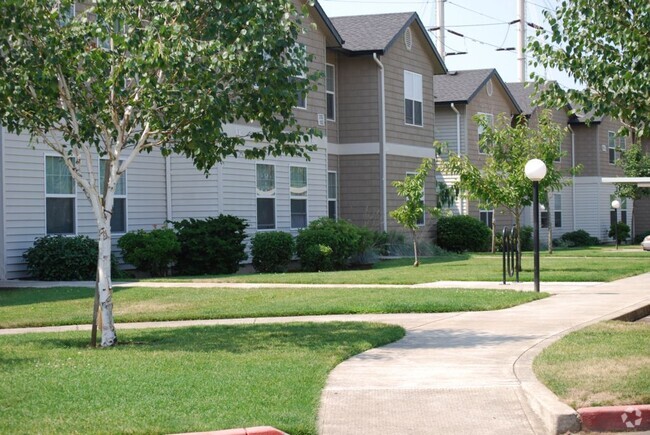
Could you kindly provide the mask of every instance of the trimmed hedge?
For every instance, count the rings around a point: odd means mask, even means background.
[[[118,245],[122,251],[122,254],[125,261],[133,265],[139,270],[149,273],[152,276],[163,276],[167,275],[170,265],[175,262],[180,252],[180,244],[175,233],[172,229],[155,229],[149,232],[141,230],[125,233],[118,241]]]
[[[177,273],[181,275],[226,274],[234,274],[239,268],[239,263],[247,258],[244,241],[246,237],[245,230],[248,225],[245,220],[234,216],[222,214],[216,218],[211,217],[203,220],[193,219],[186,219],[172,224],[177,233],[178,240],[180,244],[180,253],[176,266]]]
[[[273,231],[269,232],[257,232],[251,241],[252,264],[256,271],[264,273],[275,273],[286,272],[295,250],[295,242],[293,236],[289,233],[278,231]]]
[[[344,220],[337,221],[327,218],[320,218],[310,223],[308,227],[300,231],[296,239],[296,249],[303,271],[318,271],[341,270],[348,266],[350,258],[362,248],[361,242],[363,238],[363,248],[367,245],[366,236],[358,227]]]
[[[587,231],[581,229],[574,231],[565,233],[560,237],[560,241],[567,247],[586,247],[598,245],[600,243],[599,239],[590,235]]]
[[[437,235],[436,244],[445,250],[459,253],[467,251],[478,252],[483,252],[489,250],[491,246],[491,230],[483,223],[474,217],[463,215],[442,217],[438,220],[437,227]]]
[[[81,236],[70,237],[58,235],[56,236],[46,236],[36,239],[33,247],[29,248],[23,255],[27,263],[27,268],[32,278],[45,281],[64,281],[95,280],[98,260],[98,242],[86,236]],[[112,274],[115,276],[119,274],[115,258],[111,255]]]

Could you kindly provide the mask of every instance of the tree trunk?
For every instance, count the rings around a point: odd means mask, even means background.
[[[97,274],[97,278],[99,294],[99,302],[101,309],[102,328],[101,331],[101,347],[107,347],[114,346],[117,342],[117,338],[113,318],[112,286],[111,277],[111,236],[110,219],[98,219],[99,227],[99,248]]]
[[[414,260],[415,260],[413,265],[414,267],[418,267],[420,263],[419,262],[418,254],[417,237],[417,232],[414,230],[412,230],[413,245],[414,253]]]
[[[491,233],[492,231],[491,240],[491,253],[494,254],[496,253],[496,224],[493,216],[491,227]]]

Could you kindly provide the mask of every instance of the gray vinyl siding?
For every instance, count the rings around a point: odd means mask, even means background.
[[[22,256],[25,251],[32,246],[35,239],[44,236],[46,232],[45,199],[45,176],[44,155],[55,155],[46,146],[37,144],[34,148],[30,147],[29,136],[4,133],[2,146],[4,170],[3,184],[4,192],[5,263],[7,279],[21,278],[26,276],[26,269]],[[150,154],[145,153],[137,157],[133,164],[127,171],[127,222],[129,231],[140,228],[152,229],[154,225],[160,225],[165,221],[164,170],[164,160],[160,154],[154,151]],[[97,238],[96,222],[90,205],[82,190],[77,186],[76,201],[76,218],[75,225],[77,234]],[[113,234],[114,244],[122,234]]]
[[[345,155],[339,157],[339,163],[340,209],[339,216],[350,221],[355,224],[377,230],[381,229],[380,193],[379,170],[379,155]]]
[[[599,177],[576,177],[576,211],[577,229],[582,229],[588,232],[593,236],[605,241],[611,240],[607,235],[610,223],[609,213],[611,208],[611,204],[610,195],[614,193],[614,185],[602,184]],[[631,215],[631,209],[628,205],[628,211],[630,217]]]
[[[404,198],[397,195],[396,188],[391,184],[395,181],[403,181],[407,173],[415,173],[422,163],[422,159],[410,157],[391,155],[387,155],[387,208],[389,213],[401,206],[404,202]],[[425,195],[424,193],[425,204],[430,207],[436,207],[436,189],[435,176],[432,172],[428,177],[425,184]],[[430,240],[434,233],[435,226],[434,218],[426,212],[425,217],[425,225],[420,228],[420,238]],[[388,220],[388,231],[406,232],[405,228],[389,215]]]
[[[387,142],[394,143],[431,147],[433,140],[434,114],[433,95],[433,78],[434,66],[428,45],[417,26],[414,22],[411,27],[413,37],[412,49],[408,52],[401,35],[381,59],[385,68],[386,118]],[[404,93],[404,70],[422,75],[423,119],[423,126],[406,125],[405,120]]]
[[[337,117],[339,132],[339,143],[379,143],[379,113],[378,109],[379,97],[378,67],[371,57],[340,57],[338,66],[339,102],[338,106],[340,110]]]
[[[457,153],[457,115],[449,105],[436,105],[435,132],[435,140],[446,143],[449,152]],[[456,105],[456,109],[460,111],[460,129],[461,155],[465,155],[467,151],[466,142],[465,105]]]
[[[5,256],[5,223],[4,192],[5,188],[4,169],[4,127],[0,124],[0,215],[2,222],[0,225],[0,280],[6,279]]]

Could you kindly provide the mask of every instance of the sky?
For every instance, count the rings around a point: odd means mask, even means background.
[[[469,54],[447,56],[446,63],[449,70],[496,68],[505,82],[518,82],[518,68],[516,51],[495,51],[500,48],[517,47],[517,24],[507,24],[517,18],[517,0],[446,0],[444,8],[445,12],[445,24],[448,29],[463,35],[459,36],[446,32],[445,43],[447,53],[454,52],[465,52]],[[426,28],[436,26],[436,0],[318,0],[329,17],[397,12],[417,12]],[[542,12],[545,8],[554,10],[559,0],[526,0],[526,20],[531,23],[547,27]],[[555,80],[565,87],[578,87],[570,77],[563,72],[538,68],[534,70],[550,80]],[[536,31],[528,26],[527,33],[528,37],[534,37]],[[437,43],[436,32],[429,32],[432,42]],[[527,69],[527,75],[532,71],[533,67],[529,65]]]

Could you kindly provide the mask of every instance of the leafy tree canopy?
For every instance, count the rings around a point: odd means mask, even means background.
[[[104,0],[78,5],[76,17],[69,13],[73,2],[69,0],[5,0],[0,5],[0,122],[14,132],[26,131],[58,150],[87,143],[95,147],[99,154],[113,156],[123,149],[148,150],[159,146],[165,153],[176,152],[191,158],[199,169],[206,170],[226,157],[241,154],[248,158],[285,154],[306,156],[311,147],[297,145],[310,140],[313,131],[306,131],[298,126],[292,112],[300,92],[305,93],[313,86],[315,75],[308,75],[306,49],[296,43],[302,29],[301,14],[289,0],[228,0],[158,1],[138,0],[119,2]],[[237,120],[258,123],[253,133],[228,131],[226,124]],[[261,146],[243,148],[246,133],[254,140],[267,142]],[[60,133],[61,143],[51,133]],[[291,77],[307,77],[290,81]]]
[[[623,133],[631,132],[640,137],[650,135],[650,48],[650,2],[646,0],[612,0],[602,3],[591,0],[562,1],[556,12],[544,11],[551,30],[538,30],[538,39],[530,43],[528,49],[536,60],[532,64],[564,71],[587,87],[583,90],[564,90],[556,84],[548,87],[541,95],[548,107],[564,107],[568,104],[593,117],[607,115],[624,123]],[[533,73],[533,77],[539,86],[543,84],[544,79]]]

